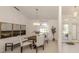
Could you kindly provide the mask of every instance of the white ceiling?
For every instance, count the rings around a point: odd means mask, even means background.
[[[73,18],[74,16],[73,15],[75,11],[78,12],[77,18],[79,15],[79,7],[75,6],[77,7],[73,6],[63,6],[62,9],[62,13],[64,18]]]
[[[58,7],[56,6],[17,6],[17,8],[19,8],[24,15],[30,19],[56,19],[57,21],[58,17]],[[39,9],[38,14],[38,16],[36,16],[36,12],[35,9]]]

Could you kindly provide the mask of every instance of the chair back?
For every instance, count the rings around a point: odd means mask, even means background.
[[[21,47],[22,45],[22,37],[21,36],[17,36],[19,40]]]
[[[37,36],[37,40],[36,45],[39,46],[44,45],[44,35],[42,34],[38,35]]]

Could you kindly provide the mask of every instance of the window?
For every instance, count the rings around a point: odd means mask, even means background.
[[[64,39],[68,39],[69,33],[69,25],[68,24],[64,24],[64,32],[63,30],[64,35]]]
[[[68,34],[69,32],[69,25],[68,24],[64,24],[64,34]]]
[[[46,23],[42,23],[40,27],[40,33],[47,33],[48,31],[48,24]]]

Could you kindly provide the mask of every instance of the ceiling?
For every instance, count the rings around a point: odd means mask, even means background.
[[[77,12],[77,16],[76,19],[79,15],[79,7],[75,6],[63,6],[62,9],[63,18],[73,18],[74,16],[74,12]]]
[[[56,19],[57,21],[58,17],[58,7],[56,6],[17,6],[18,10],[19,8],[23,15],[24,14],[27,18],[32,19]],[[37,12],[36,9],[40,9],[38,11],[38,15],[35,13]]]

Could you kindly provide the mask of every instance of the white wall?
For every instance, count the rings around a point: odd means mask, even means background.
[[[56,27],[56,31],[55,35],[56,41],[58,38],[58,20],[53,20],[45,19],[47,20],[41,19],[43,20],[33,20],[29,21],[27,27],[28,25],[27,29],[27,33],[28,35],[26,36],[30,36],[35,35],[34,31],[36,31],[34,30],[38,28],[34,26],[33,23],[36,22],[43,23],[43,22],[47,23],[49,28],[49,32],[48,36],[51,41],[53,37],[51,32],[51,28],[52,26]]]
[[[6,22],[16,24],[21,24],[26,25],[27,23],[27,18],[23,16],[20,12],[16,11],[13,7],[0,7],[0,22]],[[0,52],[4,52],[4,46],[5,42],[13,41],[11,39],[15,40],[12,38],[8,38],[6,39],[0,39]]]

